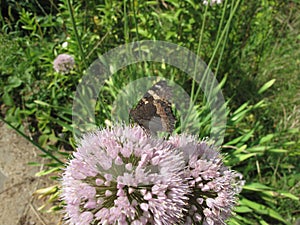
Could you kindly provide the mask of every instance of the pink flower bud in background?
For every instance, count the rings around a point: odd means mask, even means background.
[[[70,55],[66,54],[61,54],[57,56],[53,63],[53,67],[56,72],[63,73],[65,74],[70,72],[74,67],[75,66],[75,62],[74,58]]]

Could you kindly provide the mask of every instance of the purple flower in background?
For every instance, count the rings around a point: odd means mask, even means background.
[[[215,4],[221,4],[223,0],[209,0],[211,1],[207,0],[203,0],[203,4],[205,5],[210,4],[211,6]]]
[[[63,175],[62,188],[62,197],[66,204],[65,208],[67,221],[71,224],[85,225],[90,223],[97,224],[132,224],[136,225],[151,224],[181,224],[183,221],[183,216],[187,213],[186,208],[189,190],[188,183],[184,178],[184,161],[183,154],[176,149],[169,143],[161,139],[152,138],[148,137],[140,127],[117,126],[111,129],[106,129],[95,131],[84,136],[81,140],[78,148],[66,169]]]
[[[235,195],[239,193],[243,184],[241,175],[225,167],[219,152],[205,141],[198,142],[194,136],[184,135],[171,136],[168,140],[147,136],[142,128],[118,125],[113,128],[100,130],[85,135],[79,142],[79,146],[70,161],[63,175],[62,184],[62,198],[66,204],[65,209],[67,223],[76,225],[97,224],[128,224],[139,225],[154,224],[163,225],[224,224],[227,218],[231,215],[231,211],[236,202]]]
[[[59,54],[55,59],[53,63],[54,64],[53,67],[56,72],[65,73],[63,74],[68,73],[73,69],[75,65],[75,61],[73,57],[67,54]]]
[[[184,179],[188,179],[189,186],[191,190],[188,206],[188,212],[185,217],[185,224],[199,224],[208,225],[225,224],[225,222],[231,215],[231,211],[236,202],[236,196],[241,190],[244,183],[242,179],[242,175],[236,172],[231,170],[224,165],[219,151],[205,141],[198,142],[194,136],[184,135],[170,137],[172,138],[168,141],[178,148],[184,153],[187,167],[185,171]]]

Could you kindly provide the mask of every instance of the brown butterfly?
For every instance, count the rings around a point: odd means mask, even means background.
[[[143,97],[138,103],[136,107],[130,110],[130,116],[133,120],[135,122],[145,129],[147,133],[149,133],[156,136],[158,132],[163,132],[172,133],[175,125],[176,119],[173,113],[171,104],[168,100],[171,95],[171,89],[164,80],[158,82],[149,89]]]

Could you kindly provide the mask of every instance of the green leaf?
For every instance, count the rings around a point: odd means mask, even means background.
[[[240,213],[250,213],[254,211],[250,208],[246,206],[236,206],[234,210],[235,212]]]
[[[281,194],[279,195],[281,195],[294,200],[299,201],[299,197],[296,196],[288,192],[284,191],[279,191],[277,192]]]
[[[5,91],[8,92],[9,92],[15,88],[19,87],[22,83],[23,83],[21,79],[16,76],[10,76],[8,79],[8,83],[5,87]]]
[[[262,108],[262,107],[266,106],[266,104],[264,100],[262,100],[260,101],[253,106],[254,109],[258,108]]]
[[[34,27],[33,27],[30,25],[23,25],[22,28],[26,30],[35,30]]]
[[[240,112],[246,108],[247,108],[248,104],[248,102],[245,103],[238,108],[233,114],[234,115],[238,114]]]
[[[244,152],[247,148],[247,145],[243,145],[236,150],[235,151],[234,153],[237,154]]]
[[[269,149],[268,152],[277,153],[285,153],[290,152],[288,150],[284,149],[279,149],[275,148],[273,149]]]
[[[249,158],[253,157],[253,156],[257,155],[256,153],[252,153],[250,154],[236,154],[235,153],[234,158],[230,158],[229,162],[231,166],[232,165],[235,165],[248,159]]]
[[[237,158],[239,159],[239,162],[241,162],[256,155],[256,153],[252,153],[250,154],[246,154],[240,155],[242,154],[238,155],[237,154]]]
[[[253,135],[255,131],[255,129],[253,129],[247,133],[241,137],[243,137],[241,140],[242,143],[244,143],[250,139]]]
[[[273,134],[269,134],[261,138],[261,141],[260,139],[259,144],[264,144],[262,143],[268,142],[276,135]]]
[[[50,107],[51,105],[45,102],[38,100],[34,100],[35,103],[40,105]]]
[[[275,219],[284,223],[285,224],[287,224],[287,221],[278,213],[272,209],[262,204],[257,203],[252,201],[245,198],[242,198],[240,201],[241,205],[247,206],[252,209],[258,213],[263,215],[267,215]]]
[[[2,99],[5,105],[9,106],[13,106],[14,104],[13,98],[11,96],[8,92],[6,92],[2,95]]]
[[[48,170],[44,170],[37,173],[34,175],[38,177],[50,174],[57,171],[60,171],[60,168],[56,167],[57,168],[53,168]]]
[[[288,133],[293,134],[298,134],[300,132],[300,128],[292,128],[288,130]]]
[[[273,79],[271,80],[266,83],[259,89],[258,94],[262,94],[264,92],[268,89],[275,83],[276,79]]]
[[[244,184],[243,189],[248,190],[257,191],[265,190],[269,190],[273,189],[263,184],[259,183],[249,183],[245,185]]]
[[[243,137],[244,136],[240,136],[234,139],[229,142],[226,143],[226,145],[234,145],[240,142],[240,141]]]
[[[233,216],[235,217],[230,218],[230,220],[228,224],[229,225],[242,225],[240,224],[247,225],[253,225],[253,221],[249,220],[247,219],[249,218],[245,218],[237,214],[238,215]]]
[[[250,152],[261,153],[265,152],[268,148],[271,148],[267,146],[254,146],[252,147],[247,148],[247,151]]]

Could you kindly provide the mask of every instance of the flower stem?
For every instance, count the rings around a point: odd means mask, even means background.
[[[69,12],[71,19],[72,25],[74,30],[75,36],[79,49],[81,57],[85,67],[87,68],[87,65],[85,56],[82,45],[81,39],[80,39],[76,25],[76,24],[73,11],[72,5],[70,0],[67,0],[67,3]]]

